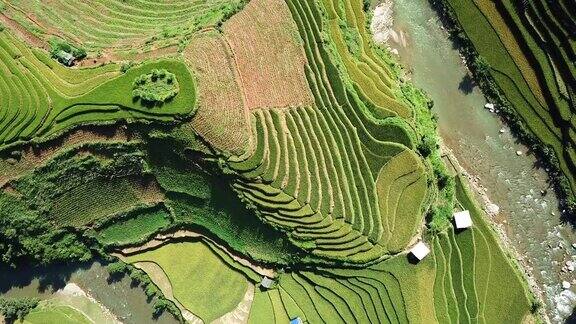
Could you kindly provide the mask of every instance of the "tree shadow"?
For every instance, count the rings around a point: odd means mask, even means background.
[[[52,293],[65,287],[72,277],[75,272],[81,269],[85,270],[91,267],[92,261],[87,263],[55,265],[44,267],[29,268],[21,267],[16,270],[7,266],[0,266],[0,294],[3,294],[15,288],[23,288],[32,284],[36,279],[38,283],[36,288],[39,293]]]
[[[473,78],[467,73],[462,79],[459,84],[458,89],[463,93],[467,95],[472,93],[474,88],[475,86],[476,88],[476,84]]]

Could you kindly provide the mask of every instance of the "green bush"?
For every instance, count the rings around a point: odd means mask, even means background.
[[[127,264],[123,262],[119,261],[117,262],[111,263],[107,265],[107,269],[109,272],[111,276],[118,276],[123,275],[129,271],[129,268]]]
[[[171,100],[178,94],[179,90],[178,82],[175,75],[165,69],[152,69],[150,73],[141,75],[135,78],[133,84],[133,97],[135,100],[139,99],[146,104],[158,105]]]

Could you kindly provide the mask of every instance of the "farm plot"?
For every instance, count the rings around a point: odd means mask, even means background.
[[[244,104],[236,70],[234,58],[226,41],[217,32],[207,32],[193,39],[190,45],[185,49],[184,56],[187,64],[193,67],[198,81],[198,109],[191,123],[195,131],[208,141],[215,148],[235,154],[242,154],[249,145],[251,136],[247,110]]]
[[[155,121],[170,122],[190,115],[195,110],[195,87],[193,78],[184,63],[179,61],[158,61],[146,63],[131,69],[126,74],[120,74],[118,65],[110,65],[97,68],[68,70],[51,59],[42,51],[28,48],[14,37],[5,29],[0,34],[0,95],[0,106],[3,110],[0,114],[0,148],[15,143],[46,138],[57,135],[77,125],[86,124],[111,123],[121,120],[150,122]],[[180,92],[174,99],[159,106],[150,107],[139,100],[134,101],[132,95],[133,81],[137,77],[154,69],[165,69],[175,74],[180,85]]]
[[[327,31],[331,35],[340,58],[344,64],[348,76],[353,83],[359,95],[372,103],[373,107],[371,113],[377,116],[399,116],[403,118],[412,118],[412,112],[407,105],[397,100],[398,85],[390,65],[383,61],[382,57],[375,54],[371,38],[365,26],[366,18],[363,9],[363,1],[354,0],[350,1],[330,0],[323,0],[324,7],[327,12],[325,20],[329,27]]]
[[[288,5],[299,29],[307,59],[306,76],[316,102],[315,106],[253,111],[252,115],[255,143],[252,150],[243,155],[230,157],[227,163],[241,175],[234,185],[242,197],[258,207],[260,218],[287,232],[296,244],[320,257],[354,263],[366,263],[402,251],[421,226],[427,189],[425,168],[420,157],[411,150],[413,144],[406,125],[401,123],[388,123],[388,119],[375,119],[365,105],[345,82],[322,41],[322,24],[319,9],[306,1],[289,1]],[[410,208],[401,208],[398,200],[403,200]],[[397,216],[401,220],[395,229],[393,223]],[[395,163],[396,158],[405,161]],[[376,188],[390,186],[382,190]]]
[[[49,216],[54,222],[60,226],[70,226],[79,227],[122,211],[125,211],[140,204],[155,203],[162,199],[162,195],[158,190],[153,183],[143,183],[137,179],[123,178],[118,178],[114,179],[97,179],[74,188],[55,198],[52,207],[49,212]]]
[[[474,205],[468,192],[459,183],[458,198],[462,205],[472,210],[474,227],[461,233],[455,233],[452,228],[431,239],[432,255],[417,264],[410,263],[406,255],[402,254],[363,269],[325,269],[320,267],[314,271],[299,271],[281,275],[276,289],[257,293],[250,313],[250,322],[280,323],[286,318],[298,317],[311,323],[325,322],[330,323],[423,323],[431,322],[448,323],[459,323],[479,321],[489,323],[521,323],[529,314],[532,300],[527,294],[527,288],[517,270],[510,262],[498,244],[495,233],[484,220],[481,210]]]
[[[306,58],[301,47],[301,41],[296,27],[284,2],[280,0],[253,0],[241,11],[224,24],[224,35],[232,50],[238,71],[247,109],[274,108],[279,108],[310,105],[313,101],[304,72]]]
[[[80,45],[93,52],[104,49],[129,50],[140,47],[152,42],[161,42],[162,45],[177,44],[179,39],[199,29],[216,24],[235,11],[242,5],[242,1],[238,0],[226,1],[221,0],[209,1],[196,0],[192,1],[176,0],[158,2],[142,1],[104,0],[76,1],[72,2],[60,0],[47,2],[38,0],[26,1],[13,1],[5,0],[4,5],[4,14],[14,19],[31,32],[42,38],[47,39],[56,35]]]
[[[140,262],[153,262],[162,268],[170,281],[175,299],[187,309],[207,323],[208,323],[231,311],[240,303],[248,287],[248,283],[242,273],[232,268],[205,243],[201,242],[181,242],[168,244],[158,248],[128,257],[127,261],[131,263]]]

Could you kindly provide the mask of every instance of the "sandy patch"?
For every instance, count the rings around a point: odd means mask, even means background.
[[[373,35],[374,41],[378,44],[385,44],[390,39],[391,35],[394,35],[395,39],[398,39],[398,35],[393,31],[393,2],[390,0],[386,0],[381,3],[375,8],[372,20],[370,25],[370,29]]]

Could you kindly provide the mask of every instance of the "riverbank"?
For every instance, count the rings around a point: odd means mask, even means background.
[[[472,77],[461,55],[450,39],[447,31],[427,0],[394,0],[394,33],[400,35],[397,42],[392,36],[387,44],[391,51],[398,53],[401,64],[406,67],[406,78],[425,91],[435,103],[433,111],[438,117],[438,130],[446,148],[450,150],[464,170],[472,188],[478,193],[478,200],[491,215],[491,219],[500,233],[506,236],[506,244],[514,249],[513,255],[536,284],[545,304],[545,309],[551,321],[559,323],[570,314],[576,300],[576,294],[570,289],[566,290],[562,286],[563,282],[576,283],[576,274],[566,265],[575,261],[572,245],[576,240],[576,236],[569,226],[562,224],[558,216],[560,212],[559,201],[553,190],[549,190],[548,176],[530,150],[513,137],[513,133],[495,113],[496,109],[485,109],[487,100]]]
[[[68,283],[63,288],[56,291],[54,299],[59,299],[65,303],[83,314],[94,323],[112,323],[117,324],[122,323],[111,311],[89,293],[75,283]],[[100,314],[94,314],[95,309],[89,303],[98,307],[101,312]]]

